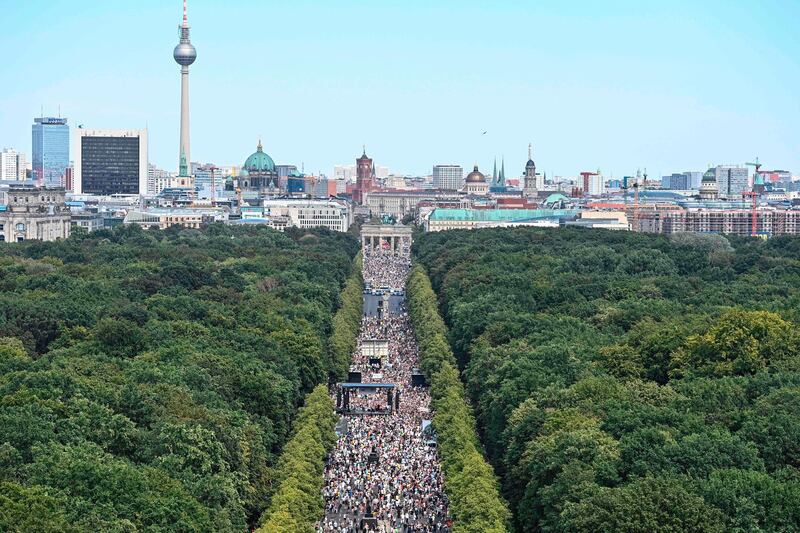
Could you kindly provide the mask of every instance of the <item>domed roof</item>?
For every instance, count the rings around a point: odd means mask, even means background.
[[[245,171],[249,173],[270,172],[275,172],[275,164],[272,158],[267,154],[263,152],[263,147],[260,141],[257,147],[257,151],[247,158],[243,166],[243,172]]]
[[[197,57],[197,53],[195,47],[190,43],[181,42],[174,48],[173,55],[174,58],[177,63],[183,66],[189,66],[193,64]]]
[[[473,171],[465,179],[466,183],[485,183],[486,179],[484,175],[478,170],[478,166],[476,164]]]
[[[526,168],[535,168],[535,164],[533,160],[531,159],[529,159],[526,165]]]
[[[716,174],[714,169],[713,168],[709,168],[704,174],[702,178],[702,183],[716,183]]]

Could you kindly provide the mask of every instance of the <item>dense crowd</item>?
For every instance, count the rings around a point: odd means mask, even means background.
[[[450,532],[448,507],[435,445],[422,435],[422,422],[431,418],[428,389],[411,386],[411,373],[418,363],[418,353],[409,317],[403,305],[400,312],[379,317],[364,316],[352,368],[362,372],[362,381],[366,383],[393,383],[397,387],[389,393],[381,389],[371,394],[362,390],[351,395],[350,409],[362,412],[388,412],[392,414],[345,415],[340,438],[326,465],[326,484],[323,491],[327,513],[317,529],[322,532],[353,533],[365,531],[398,532]],[[375,255],[364,258],[364,281],[378,287],[403,288],[410,269],[409,261],[405,258]],[[372,339],[388,339],[388,357],[382,358],[379,365],[370,365],[369,356],[362,354],[363,342]],[[400,395],[395,400],[397,409],[392,409],[388,401],[388,394]]]
[[[406,257],[380,254],[369,255],[364,258],[363,273],[363,277],[366,284],[372,287],[388,287],[392,289],[404,289],[407,277],[410,271],[410,259]]]

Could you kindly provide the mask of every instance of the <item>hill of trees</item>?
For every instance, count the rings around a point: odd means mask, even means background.
[[[276,458],[290,433],[293,418],[303,397],[336,370],[327,348],[332,313],[338,308],[341,289],[350,272],[359,245],[353,237],[326,231],[280,233],[260,228],[234,228],[214,225],[204,230],[143,231],[131,226],[87,235],[79,232],[65,242],[0,245],[0,531],[242,531],[255,524],[276,486]]]
[[[800,239],[728,239],[713,235],[658,236],[574,229],[546,230],[523,228],[424,234],[414,246],[436,289],[488,457],[500,476],[518,531],[610,532],[615,531],[797,531],[800,524]]]

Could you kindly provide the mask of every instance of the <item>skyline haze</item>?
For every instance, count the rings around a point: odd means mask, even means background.
[[[521,176],[531,141],[538,169],[554,176],[601,168],[606,176],[621,176],[646,167],[652,177],[724,163],[743,164],[759,155],[766,168],[800,169],[800,143],[793,127],[800,117],[800,106],[791,90],[800,80],[797,58],[800,45],[789,24],[800,12],[798,4],[774,1],[752,7],[739,3],[675,1],[653,7],[622,0],[600,7],[587,3],[525,5],[521,2],[385,2],[377,5],[351,0],[330,4],[307,0],[285,4],[245,0],[223,6],[209,0],[190,0],[189,15],[193,43],[203,51],[192,70],[192,152],[194,161],[241,165],[262,137],[265,149],[280,164],[305,165],[306,171],[331,174],[335,164],[353,164],[364,143],[376,163],[401,173],[428,174],[434,164],[479,165],[486,173],[495,157],[505,157],[508,176]],[[78,9],[68,3],[33,0],[6,6],[7,19],[15,22],[0,38],[0,46],[11,51],[4,62],[4,78],[18,81],[0,93],[0,144],[30,153],[32,119],[40,114],[69,117],[71,128],[149,128],[150,162],[173,172],[179,133],[180,69],[171,57],[182,14],[182,1],[86,2]]]

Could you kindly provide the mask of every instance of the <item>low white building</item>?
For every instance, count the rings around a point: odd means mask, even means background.
[[[124,220],[124,224],[136,224],[146,228],[156,227],[161,229],[165,229],[175,225],[179,225],[184,227],[198,229],[205,225],[217,222],[227,222],[228,214],[223,208],[151,208],[144,210],[139,209],[129,211]]]
[[[349,203],[342,200],[337,200],[293,198],[264,199],[261,206],[242,208],[242,219],[279,219],[284,218],[288,220],[287,226],[308,229],[320,227],[326,227],[335,231],[346,232],[349,228],[353,221],[353,214]]]

